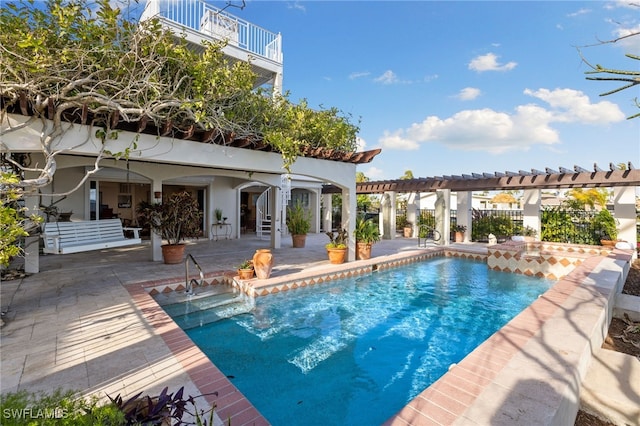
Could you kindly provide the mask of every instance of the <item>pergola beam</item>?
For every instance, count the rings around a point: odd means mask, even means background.
[[[363,194],[382,193],[387,191],[404,192],[431,192],[443,189],[449,189],[453,191],[517,190],[534,189],[611,187],[628,186],[640,186],[640,169],[634,169],[630,163],[627,171],[614,168],[607,171],[600,169],[595,164],[592,172],[574,165],[574,170],[560,167],[560,172],[547,168],[550,173],[532,169],[531,173],[520,170],[518,174],[512,172],[489,174],[489,173],[454,176],[370,182],[356,183],[356,193]]]

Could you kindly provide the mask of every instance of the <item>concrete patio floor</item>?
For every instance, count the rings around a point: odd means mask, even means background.
[[[126,287],[132,284],[171,278],[184,279],[185,264],[169,265],[150,261],[150,246],[145,245],[66,255],[47,255],[40,258],[40,273],[21,279],[3,282],[0,289],[3,318],[6,323],[2,328],[0,338],[1,360],[1,393],[25,389],[31,391],[50,391],[57,388],[69,389],[100,396],[121,394],[130,396],[139,392],[155,394],[167,385],[171,391],[184,386],[186,395],[198,395],[201,391],[164,340],[146,318],[144,310],[137,306]],[[256,249],[268,247],[268,243],[250,235],[238,240],[200,240],[189,243],[187,251],[195,257],[206,274],[234,270],[242,260],[251,258]],[[283,239],[283,248],[273,250],[275,261],[272,278],[302,272],[318,271],[329,267],[324,246],[327,241],[325,234],[310,234],[305,249],[292,249],[288,239]],[[599,399],[608,405],[609,387],[630,389],[629,398],[640,405],[640,381],[628,383],[640,373],[640,364],[634,366],[629,377],[629,363],[640,363],[637,359],[624,359],[625,367],[618,375],[614,371],[595,388]],[[374,246],[373,256],[381,257],[418,251],[417,239],[384,240]],[[606,362],[607,354],[600,351],[593,368]],[[480,252],[486,250],[484,245],[463,244],[465,248]],[[263,419],[252,424],[265,424]]]

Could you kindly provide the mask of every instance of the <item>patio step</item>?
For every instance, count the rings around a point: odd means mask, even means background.
[[[229,292],[205,297],[200,299],[190,300],[182,303],[163,306],[163,308],[183,330],[194,328],[234,316],[250,312],[254,307],[254,303],[246,295]]]

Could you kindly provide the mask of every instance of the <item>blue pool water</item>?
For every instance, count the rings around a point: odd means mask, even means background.
[[[254,312],[186,330],[191,338],[273,425],[380,425],[446,372],[450,365],[459,361],[550,287],[552,281],[488,270],[486,263],[454,258],[436,258],[428,261],[365,276],[259,298]]]

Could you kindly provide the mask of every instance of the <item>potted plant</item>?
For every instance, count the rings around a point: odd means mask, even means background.
[[[460,243],[464,241],[464,235],[467,229],[467,227],[463,225],[454,225],[456,226],[452,226],[452,231],[454,232],[455,236],[455,241],[456,243]]]
[[[371,251],[373,243],[380,241],[380,235],[378,227],[372,220],[361,217],[357,217],[354,233],[356,244],[356,259],[360,260],[369,259],[371,258]]]
[[[214,208],[214,213],[216,220],[217,223],[221,223],[223,220],[223,213],[222,209],[218,208],[216,208],[215,210]]]
[[[403,233],[404,238],[411,238],[413,233],[413,224],[407,220],[407,217],[403,215],[396,217],[396,226],[397,230],[402,229]]]
[[[170,264],[181,263],[184,257],[185,246],[181,242],[186,238],[200,237],[201,231],[202,213],[196,199],[188,191],[181,191],[171,195],[162,203],[141,203],[137,212],[149,225],[152,230],[162,237],[168,243],[162,246],[164,262]]]
[[[329,243],[325,245],[329,259],[331,264],[339,264],[344,263],[346,257],[348,237],[348,232],[344,229],[337,232],[326,232],[325,234],[329,237],[330,241]]]
[[[610,212],[606,209],[603,209],[596,214],[592,222],[592,227],[594,231],[596,241],[599,240],[602,246],[615,246],[617,239],[618,232],[617,227],[616,220]]]
[[[294,206],[287,209],[287,215],[286,222],[288,230],[292,237],[292,244],[294,248],[304,248],[306,241],[306,234],[309,232],[311,219],[311,212],[303,208],[301,203],[299,200]]]
[[[248,280],[253,278],[254,276],[254,269],[252,260],[244,260],[238,267],[238,271],[237,269],[238,275],[240,280]]]

